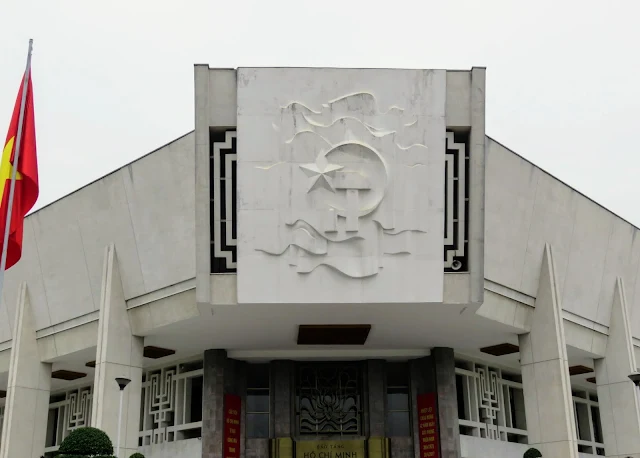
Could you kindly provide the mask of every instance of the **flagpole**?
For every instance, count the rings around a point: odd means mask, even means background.
[[[31,67],[31,60],[33,44],[33,39],[29,39],[29,46],[25,72],[23,79],[22,93],[17,132],[14,153],[14,159],[12,165],[12,170],[7,213],[5,223],[5,228],[2,247],[2,252],[0,260],[0,298],[2,298],[7,258],[8,245],[11,228],[11,222],[14,200],[15,186],[22,140],[22,136],[26,103]]]

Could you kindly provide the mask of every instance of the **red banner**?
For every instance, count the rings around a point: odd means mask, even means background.
[[[225,394],[224,399],[224,445],[223,458],[240,458],[240,436],[241,400],[239,396],[229,394]]]
[[[439,458],[440,454],[439,447],[438,424],[437,413],[436,397],[435,393],[427,393],[417,395],[417,402],[419,421],[420,453],[420,458]]]

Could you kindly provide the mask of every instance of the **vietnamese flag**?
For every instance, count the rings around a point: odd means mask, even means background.
[[[6,269],[10,268],[20,260],[22,252],[23,230],[24,218],[34,205],[38,197],[39,192],[34,111],[31,73],[28,73],[27,91],[23,121],[13,202],[7,251]],[[20,113],[24,84],[21,84],[17,97],[3,150],[0,168],[0,191],[1,195],[0,214],[0,246],[2,245],[6,228],[11,180],[15,161],[17,137],[19,129]]]

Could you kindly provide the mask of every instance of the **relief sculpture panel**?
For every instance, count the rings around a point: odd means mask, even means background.
[[[238,74],[238,301],[242,303],[279,302],[291,303],[442,302],[445,133],[444,114],[446,79],[443,71],[394,70],[380,71],[333,69],[239,69]]]

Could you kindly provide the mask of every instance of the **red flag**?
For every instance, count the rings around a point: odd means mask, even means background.
[[[39,192],[33,96],[31,74],[29,74],[22,132],[20,146],[10,227],[7,256],[6,269],[10,268],[20,260],[22,252],[23,228],[24,218],[34,205],[38,197]],[[0,164],[0,191],[1,195],[0,214],[0,247],[2,244],[7,221],[10,187],[14,164],[16,142],[18,133],[20,110],[24,85],[21,83],[14,108]]]

